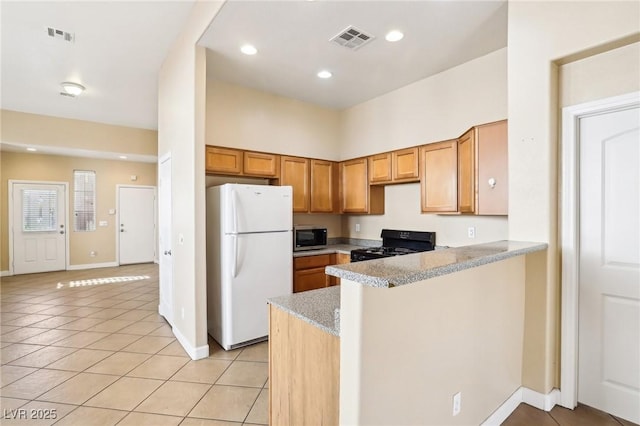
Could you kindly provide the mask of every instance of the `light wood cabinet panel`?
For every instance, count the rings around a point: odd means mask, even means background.
[[[311,425],[339,425],[340,353],[340,339],[275,307],[270,304],[269,314],[269,424],[284,426]]]
[[[369,181],[371,184],[390,183],[392,180],[392,157],[391,153],[385,153],[383,154],[379,154],[368,157]]]
[[[347,264],[351,262],[350,259],[350,254],[341,253],[337,253],[336,256],[336,264]],[[331,277],[330,285],[339,285],[341,284],[341,280],[340,278],[331,276],[330,279]]]
[[[394,151],[392,153],[392,179],[394,183],[398,182],[417,182],[419,179],[419,151],[417,147]]]
[[[206,173],[230,174],[235,175],[242,174],[243,158],[243,152],[239,150],[206,146]]]
[[[476,214],[483,215],[508,215],[508,151],[507,120],[497,122],[479,126],[477,130],[477,162],[478,166],[476,183],[477,187]]]
[[[258,176],[263,177],[269,177],[276,178],[279,174],[279,168],[280,164],[278,155],[274,154],[251,152],[244,152],[243,171],[244,175]]]
[[[475,210],[476,189],[475,182],[476,161],[475,154],[475,127],[459,138],[458,143],[458,211],[461,213],[473,213]]]
[[[340,163],[340,200],[342,213],[384,214],[384,186],[373,186],[369,185],[367,169],[368,163],[366,157],[348,161]]]
[[[298,257],[294,258],[293,264],[294,268],[293,275],[293,283],[294,293],[327,287],[333,284],[332,277],[325,274],[325,267],[329,265],[335,264],[335,254],[325,254],[323,255],[314,255]]]
[[[281,170],[280,185],[285,186],[290,185],[293,189],[293,212],[309,212],[310,195],[309,190],[309,159],[297,157],[281,156]]]
[[[420,148],[420,156],[422,160],[421,171],[421,208],[422,212],[427,212],[448,213],[457,211],[457,140],[452,140],[426,145]]]
[[[338,209],[338,176],[337,163],[330,161],[310,159],[310,207],[309,211],[312,213],[335,213]]]

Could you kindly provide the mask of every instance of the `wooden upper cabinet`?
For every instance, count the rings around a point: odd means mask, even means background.
[[[368,157],[369,182],[372,184],[391,183],[392,179],[392,153],[382,153],[384,154],[379,154]]]
[[[369,185],[368,174],[368,163],[367,158],[360,158],[340,163],[339,177],[340,185],[340,212],[345,213],[378,214],[384,214],[384,186],[373,186]]]
[[[244,152],[243,163],[243,174],[245,175],[276,178],[279,175],[280,167],[279,155],[273,154],[253,152]]]
[[[310,162],[309,159],[297,157],[281,156],[281,166],[280,185],[284,186],[289,185],[293,187],[293,212],[300,212],[305,213],[309,211],[310,196],[309,189],[309,166]]]
[[[457,166],[458,156],[457,152],[458,144],[456,140],[452,140],[425,145],[420,148],[420,157],[422,161],[421,170],[421,212],[450,213],[457,212]]]
[[[476,188],[475,181],[476,160],[475,149],[475,128],[472,128],[458,139],[458,211],[461,213],[475,213]]]
[[[338,174],[337,163],[330,161],[310,159],[310,206],[309,211],[312,213],[335,213],[338,209]]]
[[[419,149],[415,147],[394,151],[392,153],[392,178],[393,182],[417,182],[419,179]]]
[[[477,187],[476,214],[483,215],[508,215],[508,151],[507,120],[483,125],[477,127],[477,146],[476,150],[477,164],[476,187]]]
[[[206,146],[206,173],[228,174],[235,175],[242,174],[243,160],[243,152],[239,150]]]

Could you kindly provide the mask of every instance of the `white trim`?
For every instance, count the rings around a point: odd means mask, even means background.
[[[189,356],[194,360],[203,359],[209,357],[209,344],[197,347],[192,346],[184,336],[176,327],[172,327],[172,330],[177,339]]]
[[[502,424],[517,408],[522,402],[544,411],[551,411],[560,399],[561,395],[559,389],[553,389],[549,394],[543,394],[525,387],[520,387],[483,422],[481,426],[490,426]]]
[[[67,267],[67,270],[78,270],[95,269],[100,268],[115,267],[119,266],[117,262],[102,262],[104,263],[84,264],[71,265]]]
[[[7,202],[8,210],[8,234],[9,268],[8,275],[14,275],[13,259],[13,223],[14,219],[13,214],[13,184],[54,185],[60,185],[64,186],[65,208],[64,216],[65,234],[65,270],[69,270],[70,254],[70,245],[69,238],[70,234],[69,227],[70,201],[69,186],[69,182],[49,181],[40,181],[18,180],[8,179],[8,186]]]
[[[123,152],[115,152],[88,150],[75,148],[51,146],[47,145],[36,145],[2,141],[0,144],[0,151],[26,153],[26,148],[34,148],[38,150],[33,154],[52,155],[99,159],[134,162],[153,163],[157,163],[157,156],[153,155],[135,154]],[[126,155],[125,159],[119,158]]]
[[[561,385],[562,393],[558,403],[565,408],[574,409],[578,404],[578,350],[579,274],[579,120],[584,117],[640,105],[640,91],[563,108],[562,113],[562,165],[561,244],[562,263],[561,288]]]
[[[7,270],[3,270],[5,271],[0,271],[0,277],[11,276],[12,274]]]
[[[120,248],[120,225],[119,227],[120,219],[120,188],[148,188],[154,190],[154,230],[155,228],[154,237],[154,258],[153,263],[158,263],[158,229],[159,231],[157,216],[158,209],[157,196],[157,187],[150,185],[116,184],[116,201],[115,234],[115,247],[116,261],[120,266],[120,260],[119,256]]]

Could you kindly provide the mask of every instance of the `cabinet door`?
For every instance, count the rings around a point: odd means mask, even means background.
[[[419,154],[417,146],[416,148],[410,148],[392,152],[392,165],[393,175],[392,177],[394,182],[410,182],[419,180]]]
[[[338,187],[337,164],[330,161],[311,159],[310,164],[310,198],[311,196],[310,209],[310,213],[334,213],[337,211]]]
[[[371,156],[368,159],[369,182],[373,184],[390,183],[392,179],[392,157],[391,153],[384,153]]]
[[[325,273],[325,266],[317,268],[294,271],[294,293],[327,287],[327,277]]]
[[[475,199],[476,194],[475,175],[476,168],[475,157],[475,135],[476,129],[472,128],[458,140],[458,211],[461,213],[473,213],[475,210]]]
[[[457,141],[453,140],[426,145],[420,148],[420,156],[422,160],[421,171],[421,208],[422,212],[430,212],[445,213],[457,211]]]
[[[279,174],[279,156],[275,154],[260,153],[252,152],[244,152],[244,159],[243,166],[245,175],[268,177],[277,177]]]
[[[212,146],[206,146],[206,173],[231,174],[236,175],[242,173],[242,163],[243,155],[242,151],[231,149],[211,147]]]
[[[309,159],[297,157],[281,156],[281,172],[280,185],[284,186],[289,185],[293,187],[293,212],[300,212],[305,213],[309,211]]]
[[[366,157],[352,160],[343,162],[339,164],[340,171],[339,175],[340,187],[340,212],[347,213],[384,214],[384,186],[369,186],[367,168],[368,163]]]
[[[477,134],[478,138],[477,143],[478,166],[477,175],[477,207],[476,214],[483,215],[508,215],[508,175],[507,171],[508,163],[507,120],[498,122],[489,124],[478,127]]]

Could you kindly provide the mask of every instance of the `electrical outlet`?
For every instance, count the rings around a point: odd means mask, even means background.
[[[468,227],[468,238],[473,239],[474,239],[476,235],[476,231],[475,227]]]
[[[90,257],[96,257],[97,253],[96,251],[90,251]]]
[[[457,392],[453,397],[453,416],[455,416],[459,414],[461,410],[461,392]]]
[[[360,225],[361,224],[357,223],[355,225],[355,232],[358,233],[360,232]]]

